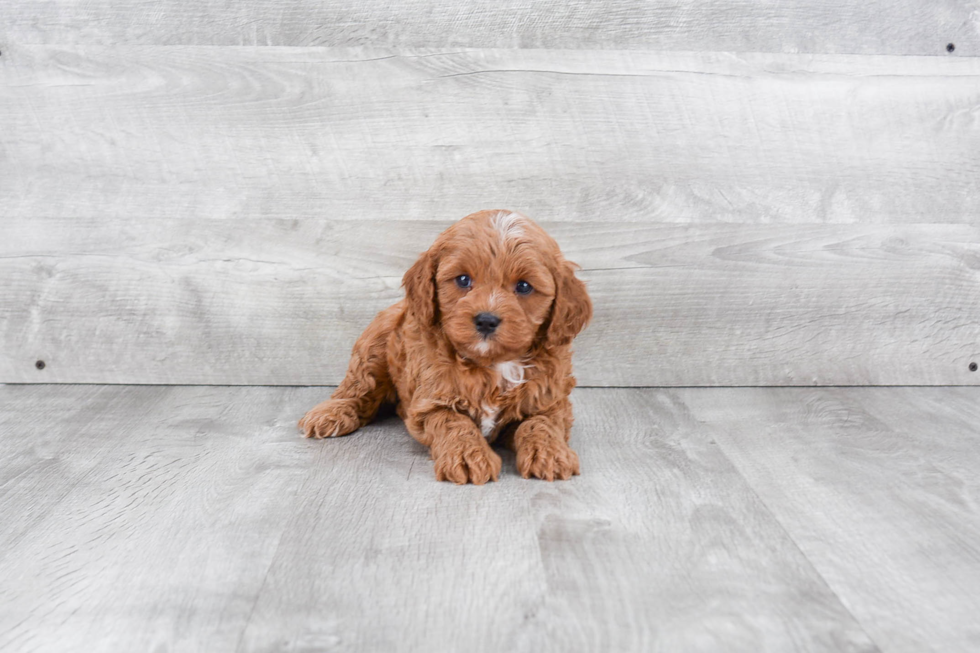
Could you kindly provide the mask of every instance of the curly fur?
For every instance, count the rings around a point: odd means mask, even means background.
[[[502,461],[489,445],[498,437],[515,450],[518,470],[524,478],[567,479],[580,472],[578,455],[567,445],[573,418],[569,394],[575,384],[571,362],[571,342],[591,319],[592,305],[583,283],[574,276],[576,266],[564,259],[556,242],[530,219],[510,211],[482,211],[468,216],[447,229],[404,275],[405,299],[378,314],[355,344],[347,374],[331,398],[310,410],[298,424],[307,437],[322,438],[345,435],[370,422],[384,402],[394,403],[411,436],[430,449],[437,480],[479,484],[498,479]],[[501,318],[498,328],[486,338],[475,329],[474,317],[488,311]],[[530,283],[534,291],[523,296],[514,290],[519,279]],[[460,288],[454,279],[465,274],[473,280],[471,288]]]

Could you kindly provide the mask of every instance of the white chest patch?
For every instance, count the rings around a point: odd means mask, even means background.
[[[525,382],[525,370],[526,366],[517,361],[508,361],[495,364],[495,369],[500,375],[498,386],[504,392],[505,392]]]
[[[499,413],[499,408],[490,406],[486,404],[481,405],[482,414],[480,424],[482,434],[484,438],[489,438],[493,432],[496,425],[496,418]]]

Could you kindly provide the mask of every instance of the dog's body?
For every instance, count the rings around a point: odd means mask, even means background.
[[[516,451],[519,473],[548,480],[566,479],[579,472],[578,457],[568,444],[573,415],[568,395],[574,386],[570,343],[591,318],[592,306],[583,283],[574,276],[574,265],[564,259],[555,241],[528,218],[508,211],[484,211],[468,216],[445,231],[404,276],[406,298],[379,314],[356,342],[346,376],[330,399],[311,409],[299,423],[307,437],[323,438],[347,434],[370,422],[383,402],[394,402],[412,437],[431,449],[437,479],[481,484],[498,478],[502,461],[488,444],[500,436]]]

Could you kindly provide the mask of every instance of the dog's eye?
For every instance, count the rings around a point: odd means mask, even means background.
[[[460,275],[455,278],[455,282],[458,287],[464,289],[469,289],[472,285],[472,280],[469,276],[464,274],[465,275]]]
[[[521,280],[517,282],[515,289],[518,294],[523,295],[529,295],[533,290],[533,288],[527,281]]]

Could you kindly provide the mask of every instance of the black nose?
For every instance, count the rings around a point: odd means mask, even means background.
[[[484,335],[488,335],[494,332],[494,331],[501,321],[499,317],[491,313],[484,312],[478,314],[474,319],[477,331]]]

